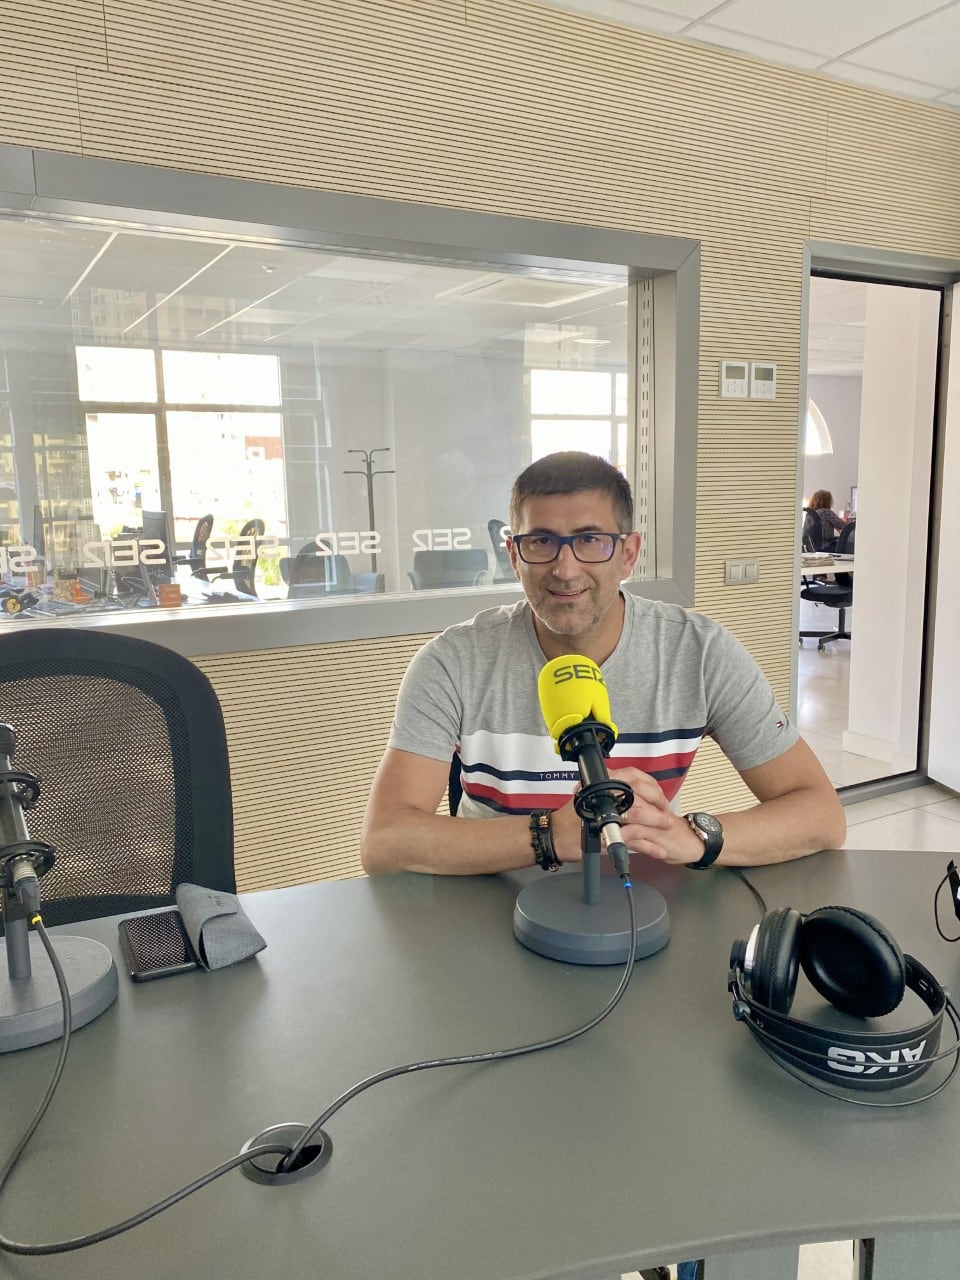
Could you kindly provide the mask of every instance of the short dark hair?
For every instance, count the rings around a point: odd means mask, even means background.
[[[823,489],[818,489],[811,497],[809,503],[810,508],[814,510],[825,509],[831,509],[833,505],[833,496],[831,492]]]
[[[509,515],[511,531],[517,531],[521,520],[523,503],[529,498],[556,495],[565,495],[590,490],[598,490],[608,495],[612,500],[619,532],[628,533],[634,530],[634,503],[629,483],[619,470],[601,457],[578,451],[566,451],[551,454],[539,459],[526,468],[516,479],[511,494]]]

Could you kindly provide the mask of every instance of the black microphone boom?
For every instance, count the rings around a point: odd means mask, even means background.
[[[40,793],[40,781],[32,774],[12,768],[11,758],[16,749],[16,736],[11,724],[0,724],[0,897],[9,983],[0,982],[0,1053],[22,1049],[58,1038],[64,1026],[61,987],[36,933],[30,933],[28,926],[41,924],[39,879],[54,865],[55,855],[52,845],[30,838],[23,814],[33,806]],[[74,1029],[92,1020],[111,1004],[119,991],[116,967],[108,947],[89,938],[58,935],[54,946],[69,996],[71,1025]],[[43,957],[44,964],[35,970],[33,959]]]
[[[37,800],[40,789],[39,780],[32,774],[13,769],[11,758],[16,748],[15,732],[10,724],[0,724],[0,885],[3,891],[3,916],[5,921],[17,914],[16,903],[28,914],[35,914],[39,907],[38,880],[54,865],[55,850],[47,843],[30,839],[23,815]]]
[[[601,833],[609,855],[621,877],[629,877],[629,855],[620,830],[620,819],[633,803],[633,790],[627,783],[609,778],[605,758],[615,742],[615,736],[609,725],[588,719],[564,731],[557,740],[558,751],[563,760],[576,762],[580,773],[581,789],[574,798],[574,806],[581,819],[594,825]]]

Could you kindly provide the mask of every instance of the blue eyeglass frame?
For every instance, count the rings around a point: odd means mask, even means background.
[[[565,545],[569,545],[574,558],[580,563],[593,564],[608,563],[613,557],[617,544],[628,536],[622,533],[597,530],[585,530],[575,535],[558,535],[547,532],[534,532],[512,535],[512,540],[522,561],[529,564],[549,564],[558,559]],[[599,560],[586,560],[577,555],[574,543],[583,537],[608,537],[613,540],[609,556]],[[526,559],[523,553],[523,544],[526,539],[549,538],[555,541],[557,545],[556,553],[550,559],[531,561]]]

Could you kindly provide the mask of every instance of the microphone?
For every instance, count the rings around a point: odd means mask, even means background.
[[[22,812],[32,807],[40,793],[39,781],[34,775],[13,769],[11,758],[16,748],[16,737],[12,725],[0,723],[0,886],[16,897],[24,911],[31,917],[39,910],[39,878],[51,868],[55,860],[55,852],[49,844],[31,839]]]
[[[54,865],[56,854],[52,844],[30,838],[23,813],[33,807],[40,793],[40,780],[31,773],[13,768],[11,758],[16,750],[16,733],[9,723],[0,723],[0,916],[3,922],[9,984],[0,983],[0,1054],[61,1038],[66,1023],[73,1031],[101,1014],[118,995],[118,976],[110,949],[90,938],[58,936],[54,942],[47,937],[41,917],[39,880]],[[68,1016],[65,1020],[64,988],[69,998]],[[50,958],[58,959],[57,973]],[[42,959],[44,964],[35,968],[36,959]]]
[[[596,827],[619,876],[627,880],[630,874],[629,853],[621,833],[620,818],[633,804],[633,793],[628,784],[609,778],[605,758],[616,741],[617,727],[612,720],[608,692],[600,668],[590,659],[581,655],[564,655],[547,663],[538,676],[539,701],[546,726],[555,741],[555,749],[564,761],[576,760],[580,772],[581,790],[574,798],[574,806],[579,816]]]

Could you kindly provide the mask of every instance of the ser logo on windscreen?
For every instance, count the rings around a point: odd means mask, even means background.
[[[554,684],[560,684],[565,683],[573,679],[588,680],[595,683],[605,684],[601,671],[594,664],[578,663],[557,666],[553,672]]]

